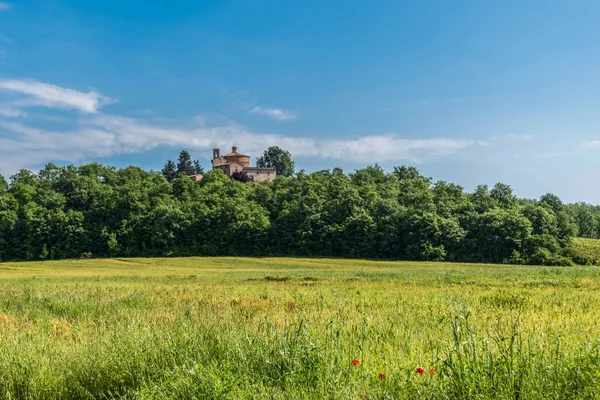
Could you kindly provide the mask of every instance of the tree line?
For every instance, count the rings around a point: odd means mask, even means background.
[[[498,183],[491,188],[481,184],[470,194],[458,185],[425,177],[414,167],[401,166],[388,173],[376,164],[347,174],[339,168],[308,173],[304,171],[294,172],[291,157],[283,163],[269,149],[262,160],[285,170],[274,182],[246,183],[229,178],[219,170],[208,171],[200,182],[192,182],[187,176],[202,169],[187,154],[173,177],[171,169],[160,172],[149,171],[133,166],[120,169],[95,163],[61,167],[49,164],[37,174],[25,169],[6,180],[0,175],[0,260],[35,260],[92,257],[177,256],[205,255],[337,257],[558,265],[590,263],[571,246],[572,236],[579,235],[598,237],[599,208],[580,204],[566,205],[556,196],[547,193],[538,200],[518,199],[507,184]]]

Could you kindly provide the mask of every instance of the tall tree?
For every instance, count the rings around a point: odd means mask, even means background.
[[[0,174],[0,192],[7,191],[8,189],[8,184],[5,178]]]
[[[184,173],[188,175],[192,175],[195,174],[195,171],[191,156],[189,152],[185,150],[182,150],[179,155],[178,159],[177,168],[177,173]]]
[[[419,180],[430,184],[432,179],[424,176],[420,174],[420,173],[415,167],[403,165],[399,167],[394,167],[394,174],[400,181],[407,180]]]
[[[549,193],[546,194],[540,197],[540,202],[548,204],[554,211],[556,214],[564,209],[564,205],[559,197],[553,194]]]
[[[494,185],[490,192],[490,197],[494,199],[499,204],[504,207],[510,207],[515,203],[516,199],[514,195],[510,186],[499,182]]]
[[[169,160],[164,166],[162,170],[162,173],[166,180],[170,182],[174,180],[177,176],[178,172],[177,170],[177,166],[173,161]]]
[[[282,149],[277,146],[273,146],[265,150],[262,157],[259,158],[258,162],[259,166],[264,167],[275,167],[276,169],[277,175],[289,177],[293,176],[295,169],[295,164],[292,159],[291,154],[287,151]]]
[[[204,169],[200,164],[198,160],[194,160],[193,163],[194,170],[195,174],[205,174]]]

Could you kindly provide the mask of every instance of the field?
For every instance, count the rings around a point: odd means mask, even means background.
[[[600,398],[600,267],[545,267],[316,259],[174,258],[170,259],[125,259],[24,263],[0,263],[0,398],[87,399],[121,398],[128,399],[222,399],[368,398],[471,399]]]

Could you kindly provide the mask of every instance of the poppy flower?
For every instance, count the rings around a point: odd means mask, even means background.
[[[430,369],[429,372],[431,375],[436,375],[436,371],[435,373],[434,369]]]
[[[355,366],[359,366],[360,364],[360,360],[356,359],[355,358],[352,362],[353,365]]]
[[[421,375],[424,374],[425,370],[423,368],[419,367],[415,369],[417,370],[415,371],[416,373]]]
[[[387,375],[384,373],[380,373],[379,376],[379,378],[383,380],[387,378]]]

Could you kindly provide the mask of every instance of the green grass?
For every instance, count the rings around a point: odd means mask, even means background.
[[[594,264],[600,264],[600,239],[578,238],[574,238],[573,241],[574,247],[584,255],[588,259],[593,260]]]
[[[126,259],[20,263],[0,263],[0,398],[87,399],[121,398],[130,399],[270,399],[321,398],[339,399],[368,398],[471,399],[600,398],[600,267],[548,267],[314,259],[256,258],[174,258],[170,259]],[[425,368],[425,375],[415,374],[416,367]],[[353,366],[352,359],[360,359],[361,365]]]

